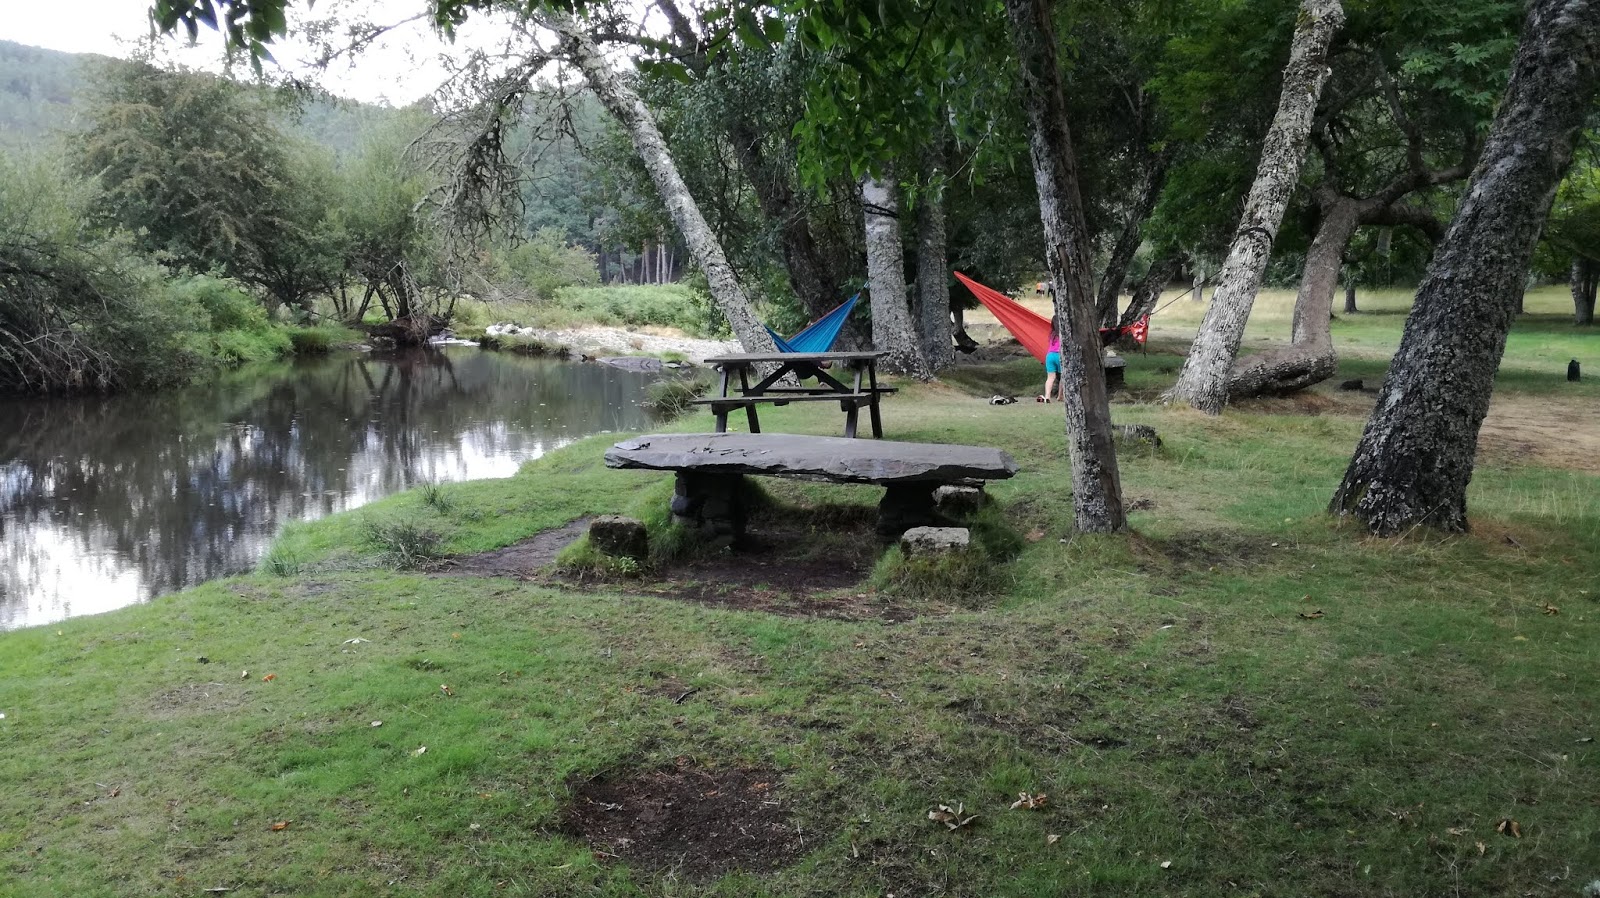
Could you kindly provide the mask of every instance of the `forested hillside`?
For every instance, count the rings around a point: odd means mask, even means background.
[[[0,40],[0,146],[16,147],[35,142],[52,131],[70,123],[73,100],[82,86],[82,62],[96,57],[71,54]]]
[[[107,58],[91,54],[73,54],[0,40],[0,146],[15,149],[38,145],[59,133],[69,133],[83,126],[82,102],[97,69]],[[398,119],[400,110],[335,98],[310,96],[284,105],[283,124],[287,130],[335,152],[341,158],[359,150],[363,137]]]

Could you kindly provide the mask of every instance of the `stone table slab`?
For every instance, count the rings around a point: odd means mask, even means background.
[[[620,441],[604,454],[607,467],[686,471],[713,474],[747,474],[829,482],[879,484],[1007,479],[1018,472],[1017,464],[1006,452],[990,447],[855,439],[787,434],[652,434]]]

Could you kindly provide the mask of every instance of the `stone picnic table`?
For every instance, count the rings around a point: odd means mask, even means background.
[[[1009,478],[1019,470],[1015,461],[1002,450],[986,447],[782,434],[753,435],[747,434],[696,434],[653,434],[622,440],[605,453],[605,464],[612,468],[676,471],[676,485],[671,509],[674,521],[715,537],[739,537],[745,529],[744,475],[756,475],[825,482],[881,485],[887,489],[879,507],[878,533],[893,537],[911,527],[946,524],[935,509],[934,492],[940,486]]]
[[[881,394],[896,392],[895,388],[879,386],[876,379],[876,361],[887,353],[879,351],[858,352],[786,353],[757,353],[726,355],[705,359],[720,372],[718,395],[712,398],[694,400],[694,404],[709,405],[714,413],[716,433],[726,433],[728,413],[736,409],[744,408],[751,433],[761,433],[756,407],[763,403],[781,406],[793,402],[816,401],[837,401],[846,415],[845,438],[855,438],[859,411],[864,405],[868,408],[873,437],[882,439],[882,426],[879,402]],[[832,376],[827,369],[834,364],[849,371],[848,383]],[[789,374],[798,382],[815,378],[816,386],[794,386],[784,383]],[[772,372],[751,382],[764,367],[772,367]]]

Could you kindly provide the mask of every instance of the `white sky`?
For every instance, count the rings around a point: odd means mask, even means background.
[[[0,0],[0,38],[61,51],[127,57],[136,43],[149,35],[148,0]],[[432,92],[446,77],[437,57],[453,48],[422,21],[393,32],[353,61],[335,61],[320,78],[322,85],[336,94],[367,102],[404,105]],[[426,0],[319,0],[308,14],[304,0],[295,0],[290,19],[291,30],[310,19],[327,16],[364,17],[376,24],[395,24],[428,9]],[[196,46],[188,47],[186,36],[164,38],[158,46],[160,57],[190,67],[221,71],[223,64],[221,36],[202,28]],[[273,45],[272,52],[283,70],[303,76],[312,75],[314,54],[305,40]],[[481,15],[466,23],[453,47],[490,45],[500,25]]]

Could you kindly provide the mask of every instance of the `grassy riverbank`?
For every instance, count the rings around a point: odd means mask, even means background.
[[[1134,536],[1067,539],[1066,470],[1058,406],[984,404],[991,392],[1037,390],[1029,360],[960,370],[947,385],[906,389],[884,408],[891,438],[998,445],[1016,455],[1024,473],[991,489],[1018,554],[995,564],[990,593],[890,598],[859,582],[813,590],[793,581],[687,592],[650,578],[599,583],[395,571],[396,542],[427,533],[431,553],[474,554],[596,512],[658,512],[671,488],[665,476],[603,468],[604,435],[555,451],[512,478],[415,491],[284,534],[269,571],[201,587],[108,615],[0,635],[0,894],[35,895],[382,895],[1489,895],[1574,896],[1600,875],[1600,579],[1600,336],[1560,326],[1553,293],[1514,334],[1471,493],[1472,535],[1374,541],[1322,513],[1373,398],[1329,389],[1232,410],[1220,420],[1133,401],[1113,409],[1118,422],[1155,425],[1166,448],[1124,457]],[[657,851],[574,834],[597,817],[623,827],[650,806],[641,789],[705,781],[665,813],[683,833],[720,833],[711,846],[766,841],[742,866],[771,872],[721,874]],[[855,533],[878,491],[769,481],[763,484],[824,550],[811,569],[872,563],[877,549]],[[1378,378],[1403,318],[1377,314],[1339,321],[1334,333],[1355,350],[1340,376]],[[836,433],[840,415],[814,404],[762,413],[767,429]],[[1175,376],[1175,355],[1130,356],[1132,398],[1147,398]],[[696,813],[732,782],[751,819]],[[980,816],[954,832],[927,817],[940,802]],[[1156,350],[1182,343],[1177,317],[1157,324]],[[1584,358],[1592,379],[1565,384],[1565,358]],[[1050,796],[1038,809],[1009,808],[1022,791]]]

